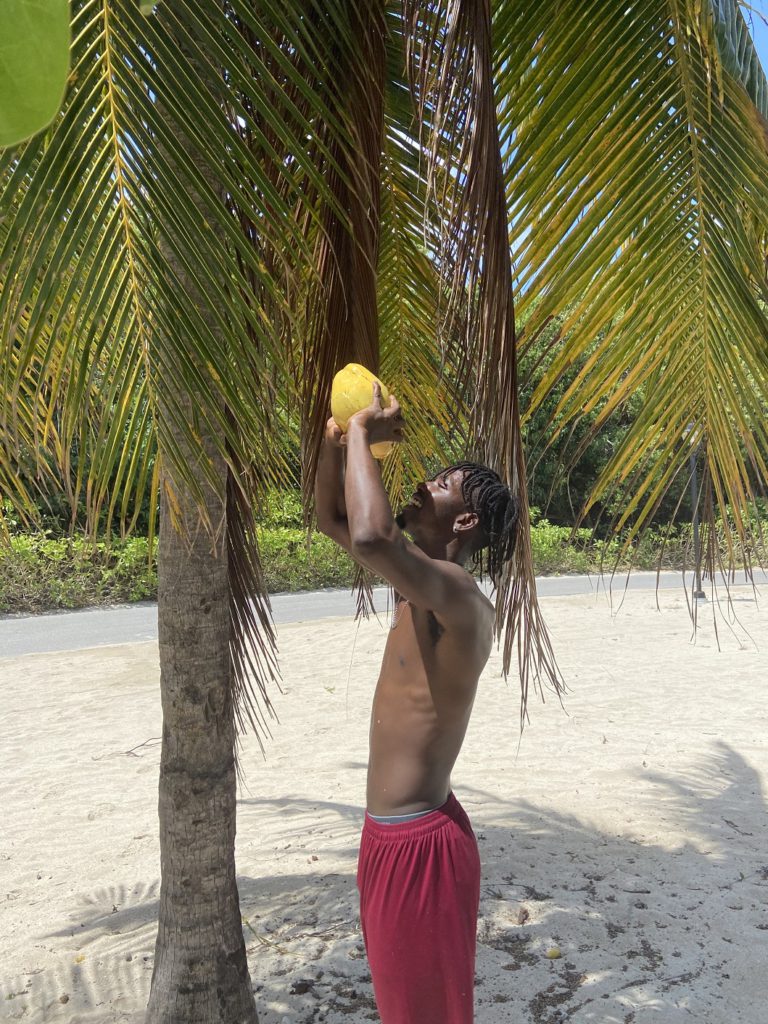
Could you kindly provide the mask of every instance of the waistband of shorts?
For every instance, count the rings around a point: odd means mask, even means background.
[[[416,838],[432,833],[444,827],[451,822],[464,822],[468,820],[465,812],[455,795],[451,792],[443,805],[412,821],[399,824],[388,824],[375,821],[366,811],[363,831],[379,840],[401,840],[405,838]]]

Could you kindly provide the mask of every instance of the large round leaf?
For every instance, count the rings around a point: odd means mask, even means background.
[[[69,0],[3,0],[0,4],[0,147],[12,146],[28,138],[48,125],[59,110],[63,98],[69,67]]]

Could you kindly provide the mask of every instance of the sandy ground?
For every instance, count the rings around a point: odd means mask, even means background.
[[[768,774],[768,612],[748,588],[738,588],[732,606],[740,624],[728,627],[726,606],[717,617],[721,649],[717,649],[711,603],[703,613],[694,645],[684,595],[632,593],[617,614],[603,597],[548,598],[542,602],[571,691],[565,715],[556,702],[532,703],[532,721],[518,747],[516,684],[500,679],[498,654],[488,664],[453,784],[478,833],[483,869],[476,994],[477,1024],[677,1024],[681,1022],[765,1024],[765,966],[768,961],[768,840],[764,787]],[[156,645],[143,644],[0,660],[2,817],[0,840],[0,1020],[139,1024],[147,997],[153,959],[159,864],[155,813],[160,724]],[[346,1024],[377,1020],[357,919],[354,873],[365,776],[367,710],[385,638],[386,623],[339,619],[279,627],[285,693],[274,700],[281,720],[263,758],[253,737],[244,740],[237,854],[242,911],[261,1024]],[[561,959],[546,958],[553,945],[561,948]]]

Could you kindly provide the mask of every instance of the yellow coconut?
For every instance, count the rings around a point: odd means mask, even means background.
[[[385,385],[366,368],[360,364],[349,363],[333,377],[331,399],[331,414],[342,431],[346,431],[350,418],[357,412],[371,404],[373,397],[373,382],[378,381],[381,386],[383,408],[389,405],[389,392]],[[388,441],[371,445],[371,454],[378,459],[382,459],[392,451],[394,444]]]

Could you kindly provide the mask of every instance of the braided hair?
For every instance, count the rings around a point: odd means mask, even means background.
[[[519,502],[504,483],[497,473],[486,466],[475,462],[463,461],[444,469],[440,475],[446,475],[455,471],[463,472],[462,495],[468,511],[478,514],[480,533],[480,539],[472,553],[473,565],[482,572],[487,571],[494,583],[500,578],[504,565],[512,558],[516,545],[519,517]]]

